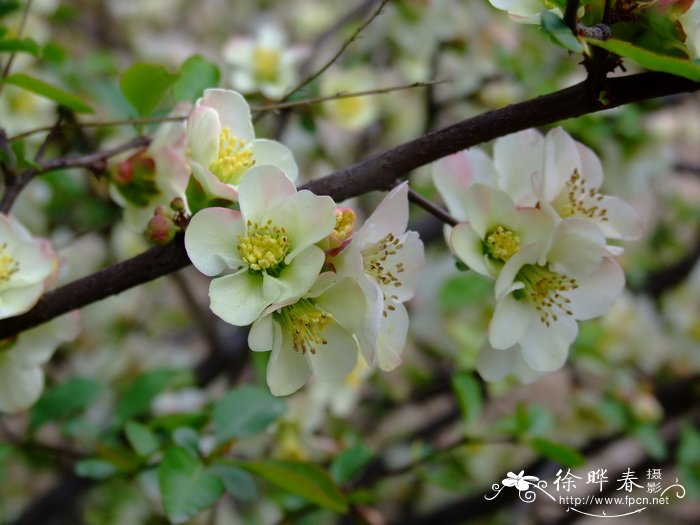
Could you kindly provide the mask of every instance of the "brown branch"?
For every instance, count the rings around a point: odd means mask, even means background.
[[[429,200],[425,198],[409,187],[408,196],[409,200],[443,222],[452,226],[456,226],[459,222],[457,220],[444,210]]]
[[[433,132],[318,180],[313,181],[302,187],[320,195],[328,195],[339,201],[375,190],[387,190],[412,170],[448,155],[490,140],[532,127],[550,124],[566,119],[648,99],[699,90],[700,83],[661,73],[644,73],[608,80],[605,93],[589,92],[589,85],[584,82],[560,91],[486,113]],[[162,246],[46,294],[33,309],[18,317],[0,320],[0,337],[8,337],[47,321],[73,309],[78,308],[180,269],[189,264],[180,238],[175,244]]]

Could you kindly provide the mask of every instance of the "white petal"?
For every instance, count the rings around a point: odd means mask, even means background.
[[[570,346],[575,339],[578,332],[578,326],[575,320],[566,315],[559,315],[557,321],[551,321],[549,328],[539,321],[534,322],[520,342],[524,359],[528,366],[537,371],[550,372],[561,368],[565,362]]]
[[[578,279],[583,278],[592,273],[600,264],[606,252],[605,239],[599,228],[592,222],[584,219],[570,218],[560,222],[555,230],[552,245],[547,257],[551,268],[556,272]]]
[[[192,160],[190,165],[194,179],[200,184],[205,194],[209,197],[213,197],[225,199],[234,202],[238,200],[238,192],[234,186],[224,183],[207,169]]]
[[[337,282],[336,284],[329,288],[321,295],[315,301],[317,305],[328,313],[332,314],[337,323],[351,333],[361,329],[367,308],[367,302],[365,294],[359,284],[353,278],[347,277]]]
[[[625,282],[624,272],[618,263],[611,258],[605,257],[599,267],[598,270],[587,278],[579,282],[579,288],[564,293],[571,301],[570,308],[577,320],[586,320],[599,316],[606,312],[622,294]]]
[[[497,139],[494,144],[494,163],[498,173],[498,186],[509,194],[518,206],[534,206],[537,200],[532,191],[531,178],[533,173],[541,171],[543,166],[544,138],[537,130],[529,129]]]
[[[215,161],[218,155],[219,143],[219,136],[221,129],[218,113],[213,109],[203,106],[199,106],[194,109],[189,118],[188,123],[188,142],[191,158],[195,162],[207,168]]]
[[[278,277],[280,284],[279,294],[274,300],[274,302],[283,302],[293,298],[298,298],[305,294],[311,288],[321,271],[324,260],[324,252],[316,246],[309,246],[295,257],[289,265],[284,268]]]
[[[277,325],[275,340],[276,338],[276,343],[273,349],[267,368],[267,382],[272,394],[278,396],[288,395],[296,391],[304,385],[311,375],[311,370],[305,356],[299,352],[293,351],[291,334],[283,333],[279,338],[282,341],[278,342],[279,325]]]
[[[547,133],[545,139],[544,150],[545,160],[544,164],[543,183],[541,199],[551,202],[560,194],[566,182],[575,170],[582,171],[580,160],[575,141],[561,128],[556,128]]]
[[[256,166],[260,166],[269,165],[278,167],[285,173],[290,180],[295,181],[298,176],[298,168],[291,150],[280,143],[272,140],[262,139],[257,139],[252,142],[253,158]]]
[[[598,189],[600,188],[603,182],[604,174],[601,163],[598,157],[591,149],[577,141],[576,146],[581,164],[581,175],[587,188]]]
[[[475,184],[466,192],[465,205],[468,219],[472,227],[481,239],[485,238],[486,234],[497,226],[503,224],[513,224],[517,222],[517,214],[515,205],[510,197],[504,192],[482,184]]]
[[[536,244],[532,244],[522,248],[508,260],[501,270],[497,278],[495,286],[495,296],[498,301],[508,292],[513,290],[513,283],[518,273],[525,264],[536,264],[541,250],[540,246]]]
[[[274,324],[272,315],[265,315],[255,321],[252,326],[248,336],[248,342],[249,346],[252,351],[269,351],[273,349],[274,333]]]
[[[189,258],[197,269],[206,275],[211,276],[217,275],[226,269],[234,269],[243,265],[238,250],[238,235],[245,235],[245,225],[240,212],[224,208],[205,208],[193,216],[185,233],[185,245]]]
[[[460,223],[453,228],[450,237],[450,246],[455,255],[471,269],[480,274],[489,277],[493,277],[491,270],[485,261],[483,250],[482,240],[474,230],[469,223]]]
[[[355,234],[356,238],[362,245],[375,243],[384,238],[387,234],[391,233],[398,236],[405,232],[408,222],[408,183],[404,182],[393,189],[387,194],[357,233]]]
[[[44,381],[44,374],[40,367],[25,367],[16,362],[14,362],[11,355],[0,356],[0,412],[7,412],[11,413],[21,411],[30,407],[39,397],[43,389]]]
[[[307,353],[306,357],[317,379],[326,382],[339,382],[347,376],[353,369],[357,361],[358,351],[357,340],[337,323],[332,323],[320,334],[329,342],[325,345],[318,345],[315,354]]]
[[[211,281],[209,289],[210,302],[210,308],[215,314],[228,323],[238,326],[245,326],[254,322],[271,302],[264,297],[263,290],[263,276],[259,274],[253,274],[245,269],[235,274],[217,278]]]
[[[263,224],[268,218],[269,211],[292,196],[296,194],[296,188],[294,184],[279,168],[272,166],[256,166],[249,170],[243,177],[239,186],[239,203],[241,212],[246,219]],[[287,226],[283,224],[279,226]]]
[[[605,236],[612,239],[635,240],[641,237],[644,230],[644,220],[638,211],[622,199],[612,196],[604,196],[601,200],[596,203],[602,208],[607,210],[607,221],[597,221],[597,224]]]
[[[27,311],[34,306],[41,296],[44,290],[43,282],[10,288],[5,287],[0,292],[0,319],[14,316]]]
[[[393,301],[387,301],[385,305],[386,317],[382,317],[376,344],[376,349],[374,361],[379,368],[384,371],[390,371],[396,368],[402,361],[401,356],[406,345],[407,334],[409,326],[409,316],[403,304]]]
[[[249,105],[241,95],[235,91],[222,89],[206,89],[200,102],[200,106],[210,107],[217,110],[221,127],[227,127],[231,130],[231,135],[249,142],[255,138],[251,118]]]
[[[395,286],[394,284],[380,285],[387,294],[393,296],[398,302],[404,302],[412,298],[414,294],[423,270],[425,266],[425,256],[423,244],[417,233],[411,231],[398,238],[403,248],[396,250],[396,254],[390,254],[384,262],[384,266],[392,271],[400,282],[401,286]],[[397,265],[403,263],[402,267],[403,271],[399,273]]]
[[[491,322],[489,325],[489,342],[495,349],[502,350],[509,348],[519,342],[524,336],[527,330],[534,324],[536,317],[536,312],[530,303],[525,300],[520,301],[515,299],[511,293],[498,300]]]

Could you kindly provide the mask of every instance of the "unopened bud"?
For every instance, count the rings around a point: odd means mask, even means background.
[[[145,232],[146,238],[154,244],[161,245],[169,243],[175,236],[178,230],[178,229],[170,218],[156,213],[149,222]]]
[[[170,208],[174,211],[179,213],[185,210],[185,204],[184,200],[180,197],[177,197],[172,200],[170,204]]]
[[[130,161],[127,160],[118,164],[116,169],[116,173],[114,179],[115,183],[119,185],[126,185],[130,183],[133,179],[134,175],[133,167]]]

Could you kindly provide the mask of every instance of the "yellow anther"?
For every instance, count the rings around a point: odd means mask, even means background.
[[[246,236],[238,235],[239,244],[238,250],[243,260],[252,271],[274,271],[280,269],[284,259],[291,251],[287,235],[286,228],[275,226],[269,221],[263,225],[248,221]]]
[[[586,182],[581,176],[576,168],[570,177],[566,182],[564,190],[561,197],[555,202],[555,206],[562,218],[577,217],[582,217],[594,219],[598,219],[602,221],[608,221],[607,213],[607,209],[599,204],[604,198],[596,189],[586,187]]]
[[[245,140],[236,137],[231,135],[230,128],[226,127],[220,130],[219,139],[218,158],[209,166],[209,170],[221,181],[228,184],[238,184],[242,175],[246,172],[254,165],[253,152]]]
[[[255,76],[262,81],[273,82],[277,79],[280,60],[280,53],[278,50],[259,47],[254,50],[255,72]]]
[[[325,345],[329,342],[321,335],[327,326],[335,321],[332,315],[319,309],[310,299],[301,299],[295,303],[280,310],[277,314],[282,323],[287,329],[291,330],[294,350],[303,354],[310,353],[315,356],[318,345]]]
[[[19,269],[19,264],[12,256],[7,253],[7,243],[2,243],[0,246],[0,284],[8,281]]]
[[[577,280],[552,271],[546,267],[528,264],[523,266],[515,279],[525,284],[524,290],[518,290],[514,292],[522,298],[527,298],[534,306],[538,313],[542,323],[549,327],[552,321],[558,321],[556,311],[573,317],[573,313],[570,306],[571,300],[560,293],[578,289]]]
[[[350,238],[353,232],[356,218],[356,214],[352,209],[346,208],[336,208],[335,213],[335,226],[330,235],[330,244],[334,249]]]
[[[518,252],[520,245],[520,239],[514,232],[499,225],[486,237],[485,244],[486,251],[491,257],[505,262]]]
[[[391,257],[397,254],[402,250],[404,246],[397,237],[390,233],[379,241],[362,251],[365,272],[374,276],[377,281],[380,285],[387,285],[395,287],[401,287],[402,283],[397,274],[401,273],[405,271],[404,263]]]
[[[347,98],[341,98],[335,101],[336,115],[343,120],[350,120],[363,110],[363,105],[367,103],[360,97],[349,97]]]

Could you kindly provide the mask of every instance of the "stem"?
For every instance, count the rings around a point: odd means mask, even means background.
[[[565,12],[563,17],[563,21],[570,29],[575,36],[577,36],[577,14],[580,2],[580,0],[567,0]]]
[[[451,226],[455,226],[459,223],[457,220],[444,210],[429,200],[425,198],[410,188],[408,190],[408,199],[412,202],[443,222]]]
[[[0,94],[4,87],[5,82],[4,81],[8,76],[15,58],[17,51],[12,51],[4,68],[2,74],[2,82],[0,82]],[[24,31],[31,6],[33,0],[27,0],[18,31],[17,37],[15,38],[20,39]]]

